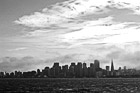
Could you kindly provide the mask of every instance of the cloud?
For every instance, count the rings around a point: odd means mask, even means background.
[[[77,46],[84,44],[88,44],[109,43],[123,43],[135,41],[139,41],[139,40],[138,36],[134,37],[134,35],[138,35],[139,33],[137,29],[139,26],[140,22],[139,17],[138,15],[134,15],[135,10],[134,9],[139,5],[135,2],[132,2],[132,0],[127,0],[129,1],[123,0],[124,1],[116,0],[103,0],[105,1],[99,0],[98,1],[92,0],[70,0],[65,2],[57,3],[55,4],[43,9],[41,12],[36,12],[33,14],[24,16],[15,21],[15,23],[24,25],[36,29],[33,31],[29,32],[24,36],[27,37],[36,37],[34,38],[37,42],[39,38],[42,41],[40,42],[45,44],[45,41],[47,41],[51,39],[57,41],[57,43],[60,42],[68,43],[71,45],[69,48]],[[132,32],[132,30],[136,30],[135,31],[136,32]],[[130,25],[134,25],[132,26],[130,28]],[[136,19],[134,18],[137,17]]]
[[[19,51],[27,49],[26,47],[19,47],[21,48],[17,48],[8,50],[9,51]]]
[[[99,59],[102,65],[109,63],[110,58],[108,61],[108,59],[104,59],[100,56],[93,54],[88,54],[80,53],[82,54],[78,53],[72,53],[70,54],[62,55],[55,58],[49,59],[47,59],[47,62],[51,62],[53,65],[53,62],[59,62],[60,64],[64,64],[64,65],[68,64],[68,65],[72,62],[78,63],[79,62],[83,62],[81,63],[86,62],[89,66],[89,63],[94,63],[94,60],[98,59],[98,61]]]
[[[45,61],[41,60],[28,56],[22,58],[10,57],[6,57],[0,58],[0,70],[3,71],[10,72],[20,70],[18,71],[23,71],[36,70],[38,68],[42,69],[44,66],[45,63],[46,65]]]
[[[122,1],[118,0],[103,0],[105,1],[99,0],[98,1],[92,0],[71,0],[55,4],[43,9],[41,12],[36,12],[33,14],[24,16],[15,21],[17,24],[21,24],[30,27],[32,27],[38,29],[31,32],[28,32],[26,36],[31,37],[36,37],[36,42],[37,41],[39,41],[37,39],[44,40],[40,42],[42,43],[50,39],[54,40],[56,38],[58,39],[57,42],[61,42],[68,43],[71,45],[69,48],[75,47],[84,44],[89,44],[110,43],[123,43],[135,41],[139,41],[139,39],[137,35],[139,34],[138,30],[136,30],[139,26],[140,22],[140,19],[138,22],[139,16],[133,14],[135,10],[133,9],[138,6],[136,2],[131,2],[131,0],[126,1],[126,0]],[[134,26],[129,27],[132,23],[133,25]],[[135,31],[136,32],[132,32],[134,29]],[[134,18],[137,17],[136,19]]]
[[[110,0],[112,1],[106,0],[97,0],[99,1],[91,0],[68,0],[70,1],[61,2],[63,3],[58,3],[47,8],[45,8],[40,12],[36,12],[33,14],[28,16],[24,16],[20,18],[21,19],[15,21],[15,23],[20,24],[31,27],[48,27],[52,25],[63,24],[68,23],[70,21],[77,21],[77,17],[78,19],[79,17],[97,13],[98,15],[98,11],[100,11],[105,10],[102,13],[106,10],[105,7],[110,6],[110,7],[114,7],[123,9],[127,8],[132,10],[136,12],[138,12],[138,1],[126,0]]]

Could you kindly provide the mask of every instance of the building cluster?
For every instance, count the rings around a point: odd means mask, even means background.
[[[71,66],[66,65],[60,66],[58,62],[54,63],[52,67],[51,68],[49,67],[45,67],[43,70],[37,69],[37,71],[33,71],[23,72],[17,71],[9,73],[4,72],[0,72],[0,78],[104,78],[121,77],[129,77],[127,78],[136,77],[140,77],[140,71],[135,69],[126,69],[126,66],[124,66],[123,70],[120,66],[118,70],[115,70],[114,68],[113,59],[111,62],[111,68],[110,66],[106,66],[105,69],[100,68],[100,64],[99,60],[94,60],[94,63],[90,63],[90,65],[88,68],[86,63],[78,62],[77,64],[73,62],[69,65]]]

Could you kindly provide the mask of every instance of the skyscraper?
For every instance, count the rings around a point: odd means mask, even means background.
[[[109,66],[106,66],[106,71],[109,71]]]
[[[106,66],[106,75],[109,76],[109,71],[110,67],[108,66]]]
[[[96,71],[98,71],[100,67],[100,65],[99,60],[94,60],[94,66]]]
[[[90,77],[94,77],[96,72],[95,69],[95,64],[91,63],[90,63],[89,76]]]
[[[88,71],[86,63],[83,63],[83,76],[86,77],[88,76]]]
[[[75,73],[76,69],[75,71],[76,67],[75,63],[71,63],[70,67],[69,68],[69,76],[71,77],[75,77]]]
[[[63,77],[66,77],[64,78],[68,77],[68,65],[64,65],[63,67],[62,65],[62,71]]]
[[[114,70],[114,67],[113,60],[111,62],[111,72],[115,71]]]
[[[78,77],[82,77],[83,74],[82,63],[80,62],[79,61],[76,67],[76,76]]]
[[[54,63],[53,67],[54,71],[54,76],[57,77],[58,77],[60,72],[61,68],[59,65],[59,63]]]

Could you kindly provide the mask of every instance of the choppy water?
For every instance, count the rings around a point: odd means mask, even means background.
[[[36,79],[0,79],[0,93],[140,93],[140,79],[43,79],[40,78]]]

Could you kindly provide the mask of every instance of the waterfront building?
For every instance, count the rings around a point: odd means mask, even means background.
[[[100,65],[100,64],[99,60],[94,60],[94,66],[96,71],[99,71]]]
[[[86,63],[83,63],[83,77],[88,77],[88,69]]]
[[[96,71],[95,72],[95,67],[93,63],[90,63],[89,73],[89,77],[95,77]]]
[[[110,66],[106,66],[106,76],[109,76],[110,74],[110,70],[109,72]]]
[[[69,77],[75,77],[76,66],[75,63],[71,63],[70,67],[69,68]]]
[[[56,62],[56,64],[55,62],[53,66],[54,72],[54,77],[59,77],[59,72],[60,74],[61,67],[60,67],[58,62]]]
[[[80,62],[78,62],[76,68],[76,77],[82,77],[83,75],[82,63]]]
[[[109,66],[106,66],[106,71],[109,71]]]

